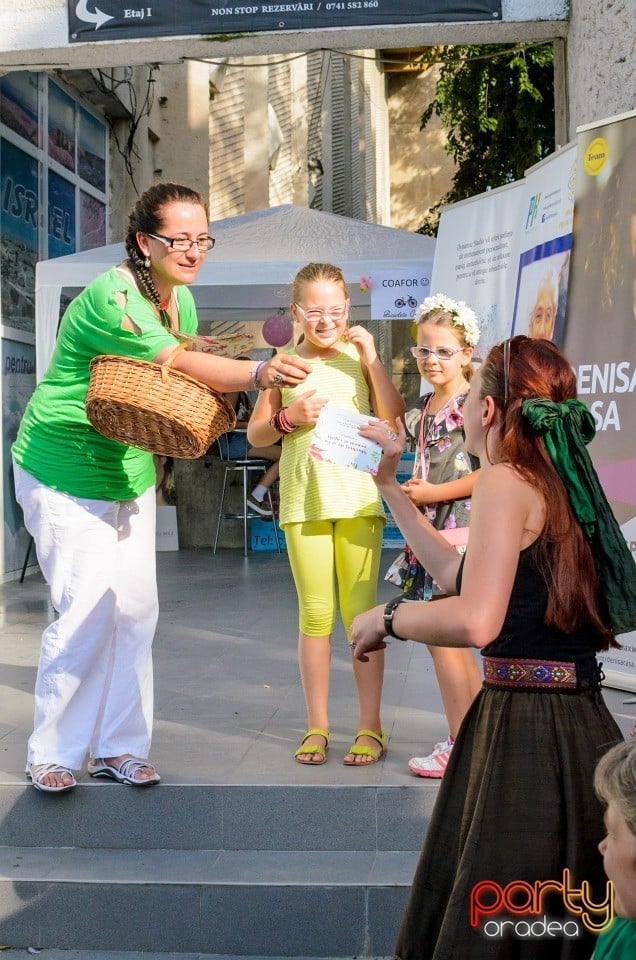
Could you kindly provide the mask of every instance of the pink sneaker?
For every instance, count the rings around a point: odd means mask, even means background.
[[[444,775],[454,743],[454,738],[450,737],[436,744],[431,754],[424,757],[414,757],[408,763],[408,768],[414,775],[428,778],[441,779]]]

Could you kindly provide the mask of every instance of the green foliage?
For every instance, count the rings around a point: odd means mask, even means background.
[[[452,188],[430,211],[418,232],[436,235],[440,207],[522,178],[526,169],[553,152],[555,147],[554,125],[553,52],[552,43],[536,45],[457,46],[440,49],[437,59],[442,64],[434,98],[422,115],[420,129],[424,129],[434,115],[439,117],[447,136],[446,150],[453,158],[457,166]]]

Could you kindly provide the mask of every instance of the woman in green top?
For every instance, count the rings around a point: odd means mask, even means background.
[[[137,201],[130,215],[126,238],[127,260],[96,279],[71,303],[63,317],[51,363],[27,406],[13,450],[16,492],[59,618],[44,630],[36,687],[34,732],[29,740],[27,771],[35,787],[50,794],[70,790],[88,752],[90,775],[139,786],[158,782],[160,778],[148,760],[153,712],[151,647],[158,615],[155,557],[155,473],[152,454],[108,439],[95,431],[88,422],[84,407],[91,359],[100,354],[114,354],[163,363],[177,346],[175,332],[197,333],[194,299],[188,289],[215,240],[208,236],[208,211],[203,197],[190,188],[171,182],[152,185]],[[223,392],[302,383],[310,365],[285,355],[258,364],[187,351],[175,358],[174,367]]]

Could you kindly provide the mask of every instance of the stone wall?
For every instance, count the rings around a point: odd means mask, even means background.
[[[635,40],[633,0],[571,0],[570,25],[567,42],[567,82],[569,105],[569,138],[574,139],[577,127],[629,111],[634,110],[636,87],[634,64]]]
[[[419,128],[423,111],[434,97],[439,70],[435,67],[422,72],[393,72],[387,68],[387,93],[390,129],[391,221],[391,227],[407,230],[418,230],[430,208],[450,189],[455,166],[452,159],[444,149],[446,138],[438,117],[434,116],[424,131]],[[391,57],[390,50],[385,56]]]

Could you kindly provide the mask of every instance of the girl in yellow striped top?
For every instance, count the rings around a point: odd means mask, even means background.
[[[360,326],[347,327],[350,307],[346,283],[340,269],[330,264],[311,263],[300,269],[293,282],[291,312],[302,331],[302,338],[290,352],[311,363],[311,371],[301,388],[275,387],[259,395],[248,429],[249,442],[255,446],[267,446],[283,436],[280,470],[280,523],[285,531],[288,553],[299,601],[299,665],[307,709],[307,731],[294,757],[303,764],[324,764],[329,741],[328,702],[332,630],[336,619],[336,583],[341,616],[348,637],[353,618],[375,604],[385,513],[371,475],[307,457],[321,408],[328,402],[339,408],[377,416],[394,428],[396,419],[404,416],[404,403],[377,355],[372,335]],[[384,667],[383,651],[371,655],[368,663],[352,660],[359,701],[359,732],[344,759],[346,765],[364,765],[380,760],[387,747],[381,724],[380,707]]]

